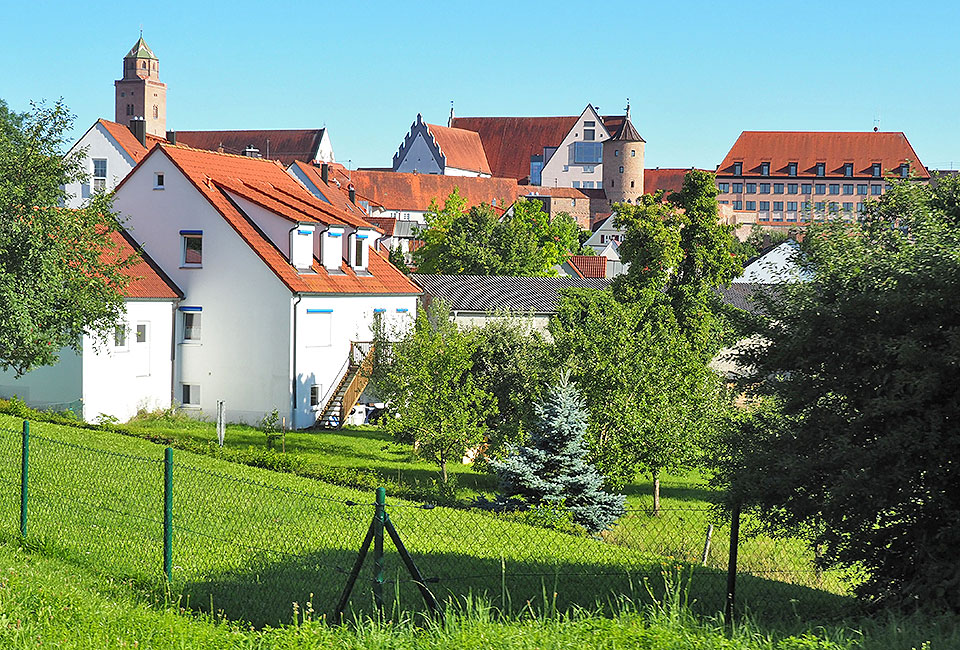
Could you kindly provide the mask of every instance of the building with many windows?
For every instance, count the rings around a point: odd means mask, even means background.
[[[832,216],[853,218],[862,210],[864,203],[882,195],[892,178],[912,178],[926,183],[931,177],[902,132],[770,132],[744,131],[739,137],[717,169],[718,201],[738,212],[756,213],[755,222],[761,225],[794,225]]]

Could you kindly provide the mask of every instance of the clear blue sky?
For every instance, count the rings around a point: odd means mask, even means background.
[[[928,168],[960,167],[960,2],[615,2],[424,2],[408,6],[394,2],[206,2],[96,3],[34,1],[6,6],[4,38],[0,40],[0,96],[15,110],[26,110],[30,100],[63,98],[76,117],[76,137],[99,117],[113,119],[113,81],[120,76],[122,57],[136,41],[141,23],[145,39],[160,59],[160,77],[168,86],[168,130],[328,127],[338,161],[358,166],[386,166],[419,111],[428,122],[444,124],[453,99],[458,116],[575,115],[590,101],[604,113],[620,112],[629,96],[635,125],[647,141],[647,166],[715,167],[742,130],[870,130],[879,116],[881,130],[904,131]]]

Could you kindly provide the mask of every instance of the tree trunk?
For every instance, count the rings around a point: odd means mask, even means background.
[[[441,453],[440,456],[440,464],[442,476],[442,482],[446,485],[448,478],[446,460],[445,454]]]
[[[658,516],[660,512],[660,487],[659,470],[652,470],[653,488],[653,498],[654,502],[653,511],[654,516]]]

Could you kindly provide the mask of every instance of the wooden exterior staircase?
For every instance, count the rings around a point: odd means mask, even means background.
[[[313,428],[332,430],[341,428],[350,412],[358,401],[369,381],[372,368],[374,346],[373,342],[351,342],[349,357],[345,364],[346,368],[340,381],[332,392]]]

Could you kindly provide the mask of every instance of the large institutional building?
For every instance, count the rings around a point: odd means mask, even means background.
[[[929,181],[931,176],[902,132],[770,132],[744,131],[717,168],[718,200],[738,212],[755,213],[757,224],[773,226],[804,223],[833,216],[853,217],[862,211],[864,203],[883,194],[892,178],[913,178],[922,182]]]

